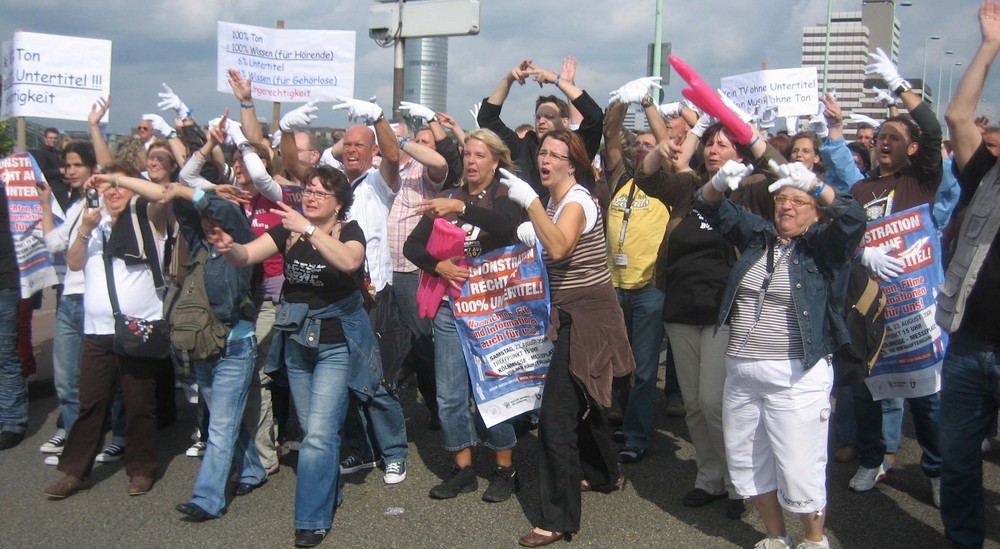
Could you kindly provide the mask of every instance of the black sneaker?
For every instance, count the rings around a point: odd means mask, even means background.
[[[519,491],[519,480],[513,467],[505,467],[497,466],[493,470],[490,480],[489,486],[485,491],[481,500],[488,502],[502,502],[507,500],[511,497],[512,493]]]
[[[24,438],[24,432],[1,431],[0,434],[0,450],[5,450],[17,446]]]
[[[444,481],[430,490],[430,497],[436,499],[450,499],[455,497],[459,494],[472,492],[478,490],[478,481],[474,469],[470,466],[460,468],[456,466],[452,470],[446,477]]]
[[[296,529],[295,536],[295,547],[303,548],[308,547],[314,547],[320,544],[324,539],[328,532],[328,529]]]

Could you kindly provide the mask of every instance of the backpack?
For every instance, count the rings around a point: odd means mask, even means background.
[[[170,339],[173,347],[185,364],[195,360],[203,360],[220,353],[225,347],[231,327],[220,322],[212,311],[205,286],[204,267],[208,254],[208,249],[202,247],[183,267],[183,277],[178,276],[178,282],[172,289],[173,296],[168,299],[167,318],[170,324]]]
[[[863,265],[851,264],[845,306],[845,320],[850,336],[850,342],[833,353],[833,361],[836,387],[851,385],[863,382],[867,378],[879,355],[886,337],[884,310],[887,298],[876,280],[871,278]]]

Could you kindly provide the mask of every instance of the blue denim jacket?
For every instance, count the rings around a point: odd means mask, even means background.
[[[838,192],[832,204],[822,211],[833,220],[829,224],[815,223],[800,237],[801,243],[793,248],[788,266],[793,301],[798,312],[797,316],[805,357],[804,362],[807,369],[849,341],[849,335],[844,318],[844,306],[851,258],[861,242],[866,226],[866,214],[861,205],[849,194]],[[727,199],[713,203],[706,202],[698,190],[695,207],[711,225],[739,249],[741,254],[733,268],[721,304],[716,330],[728,321],[741,279],[768,249],[768,241],[775,238],[774,223],[740,208]]]
[[[305,303],[289,303],[282,298],[274,323],[275,336],[272,340],[265,367],[265,373],[276,371],[283,365],[283,348],[286,338],[305,347],[318,348],[322,320],[336,318],[341,321],[349,352],[349,368],[348,387],[361,399],[367,401],[373,396],[382,377],[382,365],[379,346],[368,316],[363,309],[360,293],[355,291],[351,295],[320,309],[310,309]]]

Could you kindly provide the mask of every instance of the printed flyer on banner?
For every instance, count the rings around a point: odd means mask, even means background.
[[[721,89],[734,103],[746,112],[759,117],[767,108],[777,108],[777,116],[784,117],[803,116],[810,117],[818,113],[819,107],[816,67],[803,67],[799,68],[766,70],[721,78]]]
[[[3,73],[2,118],[17,117],[40,117],[67,120],[86,121],[94,103],[100,98],[110,96],[111,59],[112,41],[16,31],[12,40],[3,44]]]
[[[41,227],[41,206],[35,182],[46,181],[35,160],[29,153],[17,153],[0,160],[0,177],[2,177],[7,199],[10,230],[15,247],[20,273],[22,298],[28,298],[41,289],[58,284],[57,278],[51,257],[45,245]]]
[[[940,371],[947,343],[947,335],[935,322],[937,288],[943,281],[940,246],[928,205],[924,204],[869,223],[864,239],[865,247],[889,244],[891,255],[904,261],[905,270],[890,283],[879,280],[887,299],[885,318],[887,334],[880,357],[866,381],[875,400],[891,397],[911,398],[932,394],[940,390]]]
[[[277,102],[336,101],[338,96],[354,97],[355,47],[355,31],[348,31],[275,29],[220,21],[218,25],[218,47],[217,90],[231,95],[227,71],[231,69],[237,70],[243,77],[251,81],[253,98]]]
[[[537,248],[518,244],[495,250],[478,258],[468,258],[470,275],[459,296],[452,301],[457,328],[468,367],[478,409],[487,428],[540,406],[542,386],[553,351],[553,344],[546,336],[549,314],[548,276]]]

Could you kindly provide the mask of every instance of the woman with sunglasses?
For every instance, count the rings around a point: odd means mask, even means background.
[[[731,182],[747,171],[731,160],[721,169],[729,178],[714,178],[701,188],[693,207],[740,252],[724,292],[715,328],[729,324],[723,420],[729,473],[738,495],[749,497],[765,525],[767,537],[754,547],[780,549],[794,546],[785,529],[783,510],[799,514],[805,537],[797,549],[829,548],[823,532],[826,503],[827,440],[833,372],[831,353],[851,339],[845,323],[844,308],[851,259],[862,240],[866,223],[865,211],[854,198],[823,183],[802,163],[783,164],[777,171],[782,177],[768,188],[774,193],[775,211],[772,220],[745,210],[723,195]],[[820,223],[820,213],[831,220],[828,224]]]

